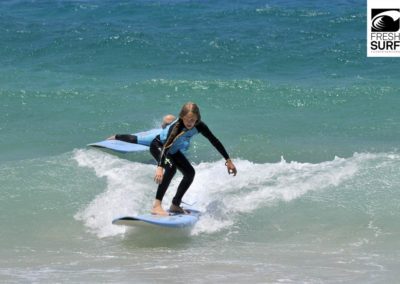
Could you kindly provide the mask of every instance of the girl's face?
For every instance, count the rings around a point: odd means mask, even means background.
[[[190,112],[183,117],[182,118],[185,128],[189,129],[189,130],[193,128],[195,125],[198,119],[197,115],[191,112]]]

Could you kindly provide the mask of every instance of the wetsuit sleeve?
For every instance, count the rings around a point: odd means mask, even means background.
[[[226,150],[222,144],[214,135],[210,130],[207,125],[203,122],[200,122],[196,127],[199,132],[210,141],[210,142],[227,161],[229,158],[229,156]]]
[[[119,140],[130,143],[137,144],[137,136],[128,134],[117,134],[116,136],[115,134],[115,139],[118,140]]]

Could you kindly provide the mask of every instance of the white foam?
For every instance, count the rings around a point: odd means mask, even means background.
[[[111,221],[120,216],[138,214],[145,206],[149,207],[151,200],[150,195],[145,193],[154,191],[154,186],[149,182],[151,181],[154,167],[150,165],[146,165],[127,161],[95,150],[77,150],[74,154],[74,159],[78,162],[79,166],[92,168],[98,177],[105,178],[106,182],[106,190],[101,194],[95,197],[93,201],[75,215],[75,218],[84,222],[86,226],[96,233],[100,237],[105,237],[120,234],[125,232],[124,227],[111,225]]]
[[[225,170],[222,162],[200,164],[197,168],[198,175],[187,196],[198,201],[197,207],[206,212],[193,231],[194,234],[205,232],[217,231],[232,225],[239,213],[250,213],[257,209],[268,206],[272,206],[278,201],[289,202],[309,192],[337,186],[342,182],[352,177],[357,172],[357,163],[342,159],[336,158],[332,161],[315,164],[292,162],[288,163],[283,159],[278,163],[255,164],[248,161],[237,160],[238,177],[230,177],[222,174]],[[208,208],[215,201],[219,202],[218,209]],[[215,221],[220,222],[216,227]]]
[[[251,215],[252,211],[265,207],[273,206],[280,201],[289,202],[298,198],[311,191],[323,190],[336,187],[356,174],[362,161],[375,158],[367,155],[356,154],[349,159],[339,158],[329,161],[315,164],[294,162],[287,162],[283,158],[277,163],[256,164],[245,160],[234,160],[239,174],[235,177],[228,175],[223,160],[195,165],[196,175],[194,182],[183,199],[188,203],[195,203],[194,207],[204,212],[200,220],[192,230],[192,234],[211,233],[230,228],[234,225],[239,214],[244,213]],[[77,150],[73,155],[79,166],[92,168],[98,177],[105,178],[106,188],[102,194],[94,197],[93,201],[80,211],[75,216],[100,237],[105,237],[125,233],[125,228],[111,225],[111,220],[122,215],[131,215],[149,211],[156,191],[156,185],[153,180],[155,166],[128,161],[94,150]],[[171,184],[164,200],[164,206],[168,206],[181,179],[179,173]]]

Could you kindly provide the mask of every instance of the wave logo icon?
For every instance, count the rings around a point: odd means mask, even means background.
[[[371,12],[371,31],[374,32],[394,32],[399,31],[400,27],[400,9],[372,9]]]

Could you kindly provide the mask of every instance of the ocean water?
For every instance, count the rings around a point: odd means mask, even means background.
[[[366,58],[366,2],[346,0],[332,1],[93,1],[0,1],[0,189],[0,256],[0,283],[397,283],[400,276],[400,172],[400,122],[399,118],[400,92],[398,58]],[[196,177],[184,200],[203,212],[200,222],[188,230],[126,228],[112,225],[111,221],[118,216],[149,212],[156,189],[153,179],[155,168],[150,153],[120,154],[88,148],[86,144],[101,140],[115,133],[131,133],[157,127],[165,113],[178,114],[182,105],[188,101],[199,103],[203,119],[226,147],[238,169],[236,178],[228,175],[222,158],[202,136],[194,138],[189,157],[196,170]],[[169,205],[180,179],[178,174],[166,195],[164,205]]]

